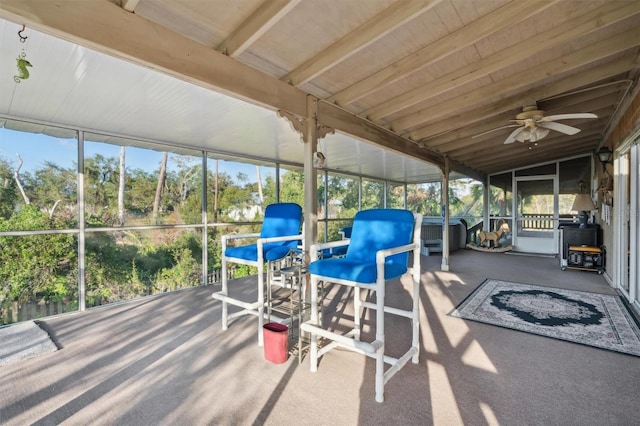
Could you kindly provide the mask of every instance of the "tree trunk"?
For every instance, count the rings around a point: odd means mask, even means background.
[[[162,157],[160,169],[154,202],[153,207],[152,219],[154,224],[157,223],[157,218],[159,210],[160,203],[161,197],[161,193],[163,192],[164,186],[166,179],[166,168],[168,156],[168,152],[164,152]]]
[[[258,191],[260,203],[259,209],[260,207],[260,216],[262,216],[262,211],[264,204],[264,198],[262,185],[260,173],[260,166],[256,165],[256,170],[258,187]]]
[[[56,208],[61,201],[60,199],[56,201],[50,211],[49,218],[51,221],[53,217],[54,215],[54,211],[55,213]]]
[[[125,170],[125,159],[126,147],[122,146],[120,151],[119,174],[118,202],[118,220],[120,226],[124,226],[125,222],[124,194],[125,190],[125,181],[126,177]]]
[[[22,196],[25,203],[25,204],[29,205],[30,204],[30,200],[27,195],[20,181],[19,172],[23,164],[23,160],[19,154],[16,154],[18,158],[19,162],[19,163],[14,173],[14,178]]]

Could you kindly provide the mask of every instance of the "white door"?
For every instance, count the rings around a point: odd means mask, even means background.
[[[514,236],[514,250],[522,252],[545,254],[557,254],[558,247],[557,242],[557,235],[558,188],[557,177],[552,175],[544,176],[517,177],[515,190],[516,196],[514,210],[516,214],[516,220]]]
[[[640,205],[639,187],[640,183],[640,146],[632,145],[628,151],[619,155],[616,161],[616,182],[617,186],[613,200],[612,212],[614,229],[613,248],[616,269],[614,279],[617,283],[618,288],[630,302],[640,309],[640,281],[639,277],[640,255],[639,251],[640,243],[640,221],[639,217]]]

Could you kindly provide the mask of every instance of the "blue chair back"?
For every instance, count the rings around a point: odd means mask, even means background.
[[[376,251],[380,250],[410,244],[413,238],[414,218],[412,211],[397,209],[372,209],[358,212],[354,218],[350,243],[347,251],[346,258],[355,262],[370,263],[375,263]],[[389,257],[386,263],[394,263],[406,266],[408,262],[408,253],[405,252]]]
[[[268,205],[265,210],[264,220],[262,225],[260,237],[264,238],[284,236],[295,235],[300,233],[302,218],[302,207],[294,203],[280,203]]]
[[[352,228],[352,226],[346,226],[348,227],[343,227],[340,231],[343,235],[344,238],[351,238]]]
[[[261,238],[277,237],[295,235],[299,234],[301,230],[302,216],[302,207],[294,203],[280,203],[267,206],[261,231]],[[296,248],[301,241],[294,241],[274,242],[265,244],[264,249],[264,256],[266,260],[276,260],[286,256],[290,249]]]

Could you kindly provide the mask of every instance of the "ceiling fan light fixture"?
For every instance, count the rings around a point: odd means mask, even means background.
[[[545,128],[537,127],[532,131],[531,143],[532,142],[536,142],[547,136],[549,134],[550,130]]]
[[[528,141],[531,137],[531,133],[529,129],[524,129],[516,135],[515,139],[519,142],[523,142]]]
[[[523,130],[516,135],[515,139],[520,142],[536,142],[540,140],[549,134],[549,129],[539,127],[535,127],[531,129],[528,128]]]

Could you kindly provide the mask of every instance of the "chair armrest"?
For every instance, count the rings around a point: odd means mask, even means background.
[[[259,238],[257,241],[258,244],[262,244],[274,242],[280,242],[289,241],[302,240],[304,237],[303,233],[298,235],[282,236],[277,237]]]
[[[310,248],[311,254],[311,261],[318,260],[318,253],[324,249],[340,247],[344,246],[349,245],[351,239],[344,239],[330,242],[313,244]]]
[[[304,238],[303,234],[297,234],[299,235],[294,235],[274,237],[261,238],[257,239],[258,259],[259,262],[263,261],[263,249],[264,245],[268,243],[283,242],[301,240]],[[286,253],[282,253],[283,257],[287,254]]]
[[[376,264],[384,264],[386,257],[400,253],[406,252],[418,249],[418,251],[420,247],[420,243],[413,243],[405,245],[381,250],[376,252]]]
[[[227,234],[220,237],[224,240],[240,239],[253,238],[258,238],[260,235],[260,233],[249,233],[245,234]]]

